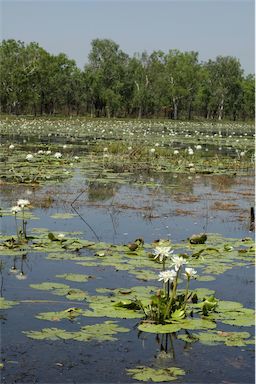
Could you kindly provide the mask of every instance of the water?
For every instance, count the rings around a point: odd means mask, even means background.
[[[46,252],[28,253],[23,261],[18,257],[15,262],[18,269],[22,268],[26,279],[19,281],[11,271],[14,261],[12,256],[3,256],[4,266],[1,277],[2,285],[2,296],[10,300],[22,301],[19,305],[1,311],[1,353],[4,366],[1,383],[126,383],[136,381],[125,374],[125,369],[140,365],[164,367],[177,366],[183,368],[187,373],[176,381],[182,383],[251,383],[254,376],[254,348],[250,345],[244,347],[208,346],[197,343],[190,345],[172,335],[161,341],[155,334],[139,333],[137,329],[138,319],[117,319],[118,323],[131,329],[128,333],[119,333],[115,342],[81,342],[69,340],[46,341],[30,339],[22,332],[50,327],[58,327],[71,331],[77,330],[82,326],[104,321],[107,319],[82,317],[74,321],[63,320],[58,322],[44,321],[34,318],[39,312],[58,311],[74,306],[81,306],[79,302],[70,302],[62,296],[52,295],[49,291],[34,290],[28,285],[49,281],[64,282],[75,288],[85,289],[90,293],[95,293],[95,288],[123,288],[141,285],[158,285],[157,281],[143,282],[125,271],[117,271],[112,267],[83,267],[71,261],[46,260]],[[114,184],[89,188],[86,180],[78,172],[74,178],[60,185],[34,189],[27,187],[3,186],[1,193],[2,207],[13,206],[16,199],[29,193],[28,197],[34,207],[31,211],[40,219],[28,221],[28,233],[34,228],[47,228],[51,231],[66,232],[82,232],[81,237],[94,241],[98,240],[115,244],[126,244],[142,236],[147,244],[161,238],[170,239],[175,243],[184,241],[195,232],[219,233],[226,237],[244,238],[253,235],[249,231],[249,212],[253,202],[253,180],[249,177],[166,175],[166,181],[152,188],[144,187],[144,177],[138,178],[139,186]],[[210,282],[193,282],[194,286],[214,289],[218,298],[237,301],[250,308],[254,308],[254,270],[249,263],[240,267],[234,267]],[[55,275],[69,272],[91,274],[97,277],[85,283],[58,280]],[[14,217],[2,216],[1,221],[2,235],[15,233]],[[58,212],[77,214],[71,219],[56,219],[49,217]],[[42,202],[46,195],[52,195],[53,199],[48,207],[42,207]],[[225,331],[244,330],[224,324],[221,329]],[[252,327],[246,327],[246,331],[253,333]],[[81,194],[74,204],[75,212],[71,203]],[[45,300],[45,302],[33,302],[36,300]]]

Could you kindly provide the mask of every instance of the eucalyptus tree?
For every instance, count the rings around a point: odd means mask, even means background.
[[[153,53],[149,56],[148,61],[148,68],[147,72],[148,80],[148,107],[150,112],[155,116],[159,116],[163,111],[165,115],[167,110],[168,112],[168,107],[165,106],[168,105],[168,94],[166,88],[165,78],[166,58],[164,52],[160,51],[153,51]]]
[[[26,82],[26,65],[24,61],[25,45],[23,42],[11,39],[9,40],[5,40],[1,43],[0,48],[0,71],[1,93],[1,111],[9,113],[19,113],[20,110],[25,97],[24,92],[24,82]]]
[[[210,60],[206,63],[206,67],[208,74],[208,89],[210,93],[210,100],[209,105],[210,109],[208,114],[208,118],[210,114],[213,118],[216,114],[219,121],[224,117],[225,108],[228,106],[228,102],[237,103],[240,97],[241,91],[241,84],[243,72],[240,63],[236,58],[228,56],[218,56],[215,61]]]
[[[132,87],[131,102],[132,109],[136,112],[138,118],[141,118],[144,113],[146,113],[147,105],[148,105],[149,91],[148,65],[148,56],[146,52],[141,53],[143,54],[136,54],[130,59],[128,69],[130,78],[132,82],[131,87]]]
[[[254,119],[255,117],[255,76],[251,74],[248,74],[242,81],[242,98],[240,108],[240,115],[242,119]]]
[[[93,101],[95,110],[98,110],[98,114],[104,112],[108,117],[115,116],[122,105],[122,94],[125,82],[125,71],[128,61],[128,56],[120,49],[118,44],[108,39],[96,39],[91,42],[92,47],[89,56],[89,64],[84,68],[88,73],[88,77],[90,81],[91,87],[94,94]]]
[[[172,110],[171,116],[174,120],[178,118],[179,108],[181,104],[187,102],[189,107],[189,117],[191,117],[192,104],[194,100],[196,93],[198,82],[198,76],[200,69],[198,61],[198,52],[181,52],[175,49],[176,50],[170,50],[166,57],[166,65],[165,82],[168,94],[168,97],[171,102],[171,106]]]

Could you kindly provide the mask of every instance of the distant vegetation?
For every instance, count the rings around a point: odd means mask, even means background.
[[[145,52],[130,57],[113,41],[106,39],[96,39],[92,41],[88,61],[83,70],[79,69],[74,60],[70,60],[65,54],[52,55],[34,42],[27,45],[20,41],[5,40],[0,43],[0,61],[1,113],[14,114],[52,115],[57,114],[69,115],[74,114],[95,117],[150,117],[180,119],[204,118],[221,120],[254,119],[254,105],[255,83],[254,75],[245,76],[238,59],[228,56],[218,56],[215,60],[199,63],[197,52],[182,52],[178,50],[170,50],[167,54],[161,51],[155,51],[149,55]]]

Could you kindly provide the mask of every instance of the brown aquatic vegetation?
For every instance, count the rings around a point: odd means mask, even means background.
[[[230,211],[238,210],[240,209],[238,204],[225,202],[221,201],[215,201],[213,205],[212,204],[211,209],[220,210],[232,210]]]

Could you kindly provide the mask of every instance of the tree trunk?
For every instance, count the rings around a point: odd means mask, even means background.
[[[173,105],[174,109],[173,114],[173,119],[176,120],[178,119],[178,103],[176,99],[174,97],[173,99]]]
[[[222,97],[219,107],[218,120],[222,120],[223,116],[224,104],[224,97],[222,94]]]
[[[138,115],[138,119],[141,119],[142,115],[142,106],[139,107]]]
[[[192,101],[189,101],[188,112],[188,120],[191,120],[192,116]]]

